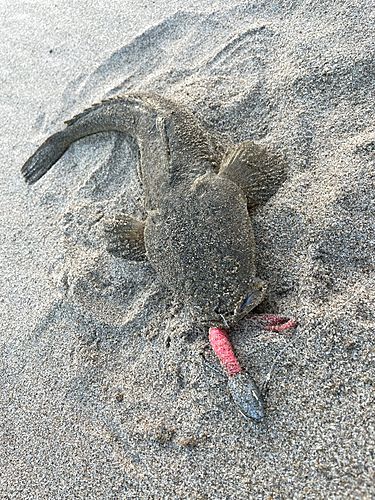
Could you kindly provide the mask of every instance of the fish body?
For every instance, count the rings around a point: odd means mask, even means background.
[[[248,206],[256,197],[256,192],[261,183],[258,170],[251,188],[243,184],[244,170],[251,172],[251,163],[256,165],[258,156],[264,154],[264,149],[249,142],[230,148],[226,155],[216,138],[203,127],[193,114],[161,96],[142,94],[132,94],[104,101],[90,108],[67,122],[66,128],[48,138],[25,164],[22,171],[27,181],[33,183],[40,179],[58,160],[72,143],[86,136],[106,131],[114,131],[128,134],[136,139],[140,152],[139,176],[143,186],[146,217],[145,221],[137,221],[129,215],[114,214],[105,221],[109,250],[115,255],[135,260],[148,258],[162,283],[175,293],[200,321],[232,324],[260,303],[264,296],[266,285],[256,277],[255,260],[255,241]],[[264,197],[264,187],[258,193]]]
[[[220,327],[234,324],[263,300],[267,284],[256,276],[255,257],[255,243],[250,214],[255,207],[267,201],[284,178],[284,171],[278,157],[269,153],[267,149],[248,141],[226,147],[196,119],[194,115],[171,101],[156,95],[142,94],[131,94],[104,101],[91,107],[67,122],[65,128],[49,137],[26,162],[22,169],[26,181],[31,184],[39,180],[59,159],[73,143],[84,137],[102,132],[114,131],[131,135],[137,142],[140,154],[139,175],[143,187],[146,218],[142,221],[120,211],[103,220],[108,251],[118,257],[134,260],[148,259],[163,284],[175,293],[201,322]],[[229,387],[235,400],[246,415],[259,421],[263,416],[262,401],[254,381],[242,371],[229,374]]]

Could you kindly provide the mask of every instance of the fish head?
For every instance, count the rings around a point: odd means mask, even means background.
[[[267,289],[267,283],[259,278],[255,277],[250,280],[247,290],[245,291],[238,290],[237,294],[226,299],[225,295],[221,296],[219,300],[219,305],[215,307],[211,315],[212,321],[216,320],[227,325],[231,325],[237,322],[242,318],[247,315],[264,300]]]

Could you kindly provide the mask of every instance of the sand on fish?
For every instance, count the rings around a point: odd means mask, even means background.
[[[91,498],[244,498],[371,498],[375,497],[374,325],[374,256],[375,66],[373,2],[281,1],[260,2],[214,1],[127,2],[15,1],[2,12],[0,46],[1,76],[0,120],[1,124],[0,297],[2,314],[0,344],[0,498],[20,499]],[[160,287],[151,266],[110,257],[103,246],[101,217],[120,210],[142,217],[142,188],[136,176],[137,152],[133,141],[116,134],[102,134],[77,142],[36,186],[27,188],[20,175],[20,167],[37,146],[74,114],[102,98],[133,90],[153,91],[176,100],[193,111],[211,129],[234,142],[250,138],[284,153],[288,166],[288,179],[275,196],[253,215],[259,275],[270,283],[267,299],[257,312],[277,312],[298,318],[299,326],[292,337],[271,334],[246,318],[231,333],[240,361],[261,383],[279,352],[266,400],[267,417],[261,425],[243,420],[228,396],[224,378],[201,361],[208,335],[186,313],[183,306]]]

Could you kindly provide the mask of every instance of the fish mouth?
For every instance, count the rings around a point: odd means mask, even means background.
[[[211,322],[215,323],[217,321],[223,323],[225,327],[229,327],[232,323],[238,319],[243,316],[254,307],[248,307],[252,302],[254,296],[250,293],[244,298],[240,304],[236,306],[233,310],[229,311],[227,309],[221,308],[217,305],[214,309],[214,313],[217,315],[215,319],[211,318]]]
[[[220,316],[235,316],[239,313],[241,313],[247,309],[254,301],[254,294],[255,293],[251,292],[247,294],[246,294],[244,298],[239,302],[233,310],[229,311],[219,305],[218,305],[214,308],[214,312]]]
[[[241,313],[242,312],[250,305],[253,303],[254,299],[254,293],[251,292],[246,295],[239,306],[235,309],[235,312]]]
[[[250,289],[237,303],[233,310],[229,310],[219,303],[212,311],[217,315],[215,321],[222,321],[226,327],[227,326],[236,321],[247,314],[263,301],[266,292],[267,286],[265,282],[257,278],[255,278],[251,285]]]
[[[234,311],[234,316],[242,316],[248,313],[262,302],[265,296],[267,288],[267,283],[260,279],[256,278],[252,282],[250,290],[238,303]]]

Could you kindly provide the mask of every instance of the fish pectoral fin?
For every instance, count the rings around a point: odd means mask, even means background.
[[[144,229],[145,223],[131,216],[123,214],[117,214],[107,218],[103,222],[104,232],[107,244],[107,249],[110,254],[116,257],[120,257],[128,260],[137,261],[141,261],[146,260],[146,252],[144,242]]]
[[[247,198],[248,208],[252,209],[267,202],[270,197],[275,194],[286,178],[286,167],[285,162],[281,156],[268,148],[250,141],[245,141],[231,147],[224,156],[220,166],[219,175],[228,178],[242,189]]]

